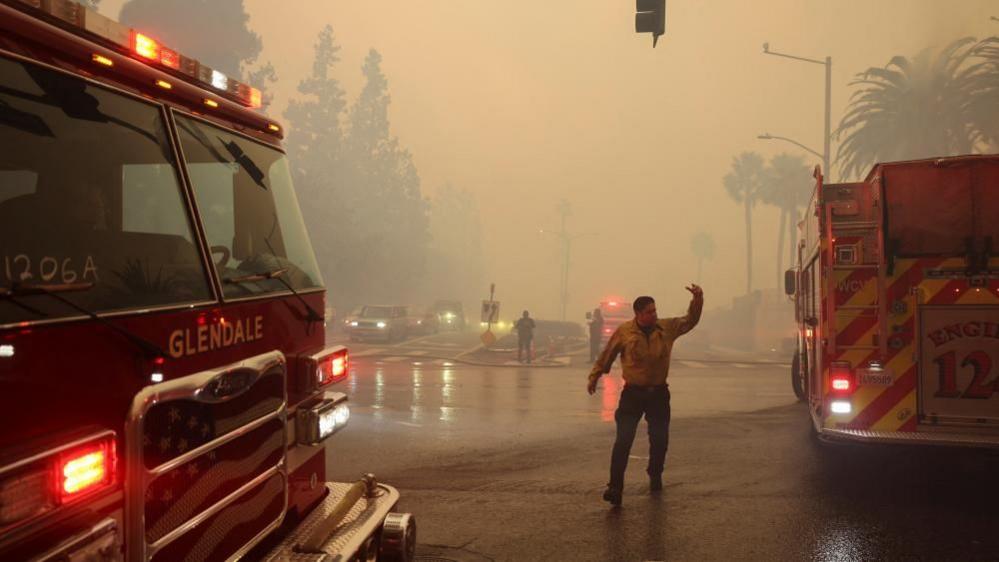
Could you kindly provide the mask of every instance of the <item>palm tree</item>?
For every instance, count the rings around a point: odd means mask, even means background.
[[[976,128],[981,133],[983,141],[989,144],[989,152],[999,151],[999,37],[993,37],[987,38],[976,44],[972,52],[974,63],[970,71],[972,76],[969,80],[972,98],[968,108]]]
[[[789,249],[789,263],[793,263],[797,241],[797,222],[800,208],[806,205],[812,182],[812,173],[805,161],[804,157],[782,153],[772,158],[765,172],[764,184],[760,194],[761,201],[779,208],[780,214],[777,249],[777,269],[778,287],[783,281],[783,251],[786,232]]]
[[[894,56],[884,68],[873,67],[857,75],[850,85],[860,88],[851,96],[849,106],[835,133],[836,139],[844,139],[837,152],[842,174],[848,177],[857,177],[876,162],[971,153],[983,136],[975,125],[972,111],[973,87],[977,67],[968,61],[975,53],[975,39],[964,38],[953,42],[935,54],[927,48],[914,57]]]
[[[701,284],[703,261],[713,259],[715,247],[715,243],[713,237],[709,234],[703,231],[699,231],[692,236],[691,241],[691,249],[697,260],[697,283]]]
[[[746,264],[746,280],[747,294],[752,292],[752,239],[751,218],[752,208],[757,201],[762,185],[764,173],[763,158],[755,152],[744,152],[733,158],[730,171],[723,179],[723,185],[730,196],[737,202],[743,203],[745,212],[746,244],[747,259]]]

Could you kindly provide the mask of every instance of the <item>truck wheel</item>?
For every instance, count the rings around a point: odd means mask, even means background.
[[[389,562],[412,562],[415,558],[416,536],[416,518],[409,513],[389,513],[385,518],[381,532],[379,559]]]
[[[801,367],[801,363],[800,354],[796,352],[792,358],[791,371],[791,377],[792,389],[799,402],[806,400],[803,369]]]

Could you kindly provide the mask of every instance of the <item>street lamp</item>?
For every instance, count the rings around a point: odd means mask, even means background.
[[[781,53],[771,50],[768,41],[763,44],[763,50],[764,54],[772,55],[825,66],[825,108],[824,131],[824,142],[822,158],[823,160],[823,174],[828,178],[830,173],[831,110],[831,69],[832,61],[830,56],[825,57],[825,61]]]
[[[567,305],[571,251],[572,242],[583,237],[597,235],[592,232],[587,232],[571,235],[565,230],[564,220],[560,231],[551,231],[540,229],[538,234],[549,234],[558,236],[561,242],[562,248],[562,265],[560,279],[560,319],[565,322]]]
[[[823,155],[799,142],[786,137],[771,135],[770,133],[766,133],[757,136],[758,139],[765,140],[782,140],[795,145],[819,158],[824,158]]]

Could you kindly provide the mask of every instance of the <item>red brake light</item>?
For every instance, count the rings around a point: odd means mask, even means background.
[[[830,384],[831,392],[838,395],[849,394],[854,390],[854,379],[852,371],[848,364],[834,363],[830,369]]]
[[[100,441],[86,444],[75,450],[64,453],[60,456],[56,466],[56,473],[60,498],[65,502],[112,483],[114,479],[114,473],[116,462],[116,453],[114,441],[110,437]]]

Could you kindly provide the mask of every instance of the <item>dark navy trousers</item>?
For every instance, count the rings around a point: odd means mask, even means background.
[[[639,422],[644,415],[648,426],[649,448],[649,460],[646,472],[651,476],[662,475],[668,446],[668,438],[670,418],[670,396],[668,385],[649,387],[626,385],[622,391],[618,407],[615,413],[616,429],[616,440],[612,449],[609,486],[622,490],[629,456]]]

